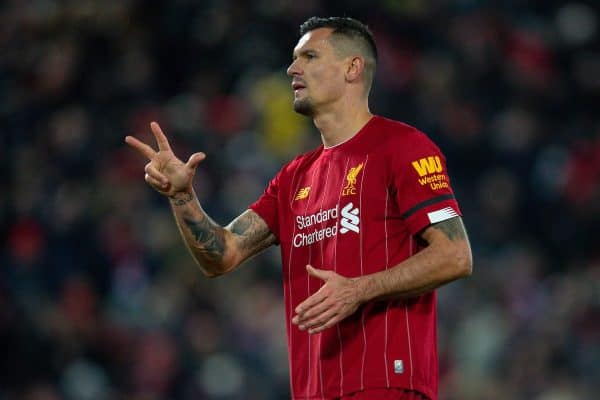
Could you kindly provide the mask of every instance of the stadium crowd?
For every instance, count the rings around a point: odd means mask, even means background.
[[[272,175],[290,158],[321,143],[311,121],[292,113],[290,80],[285,74],[300,23],[312,15],[350,15],[369,23],[379,44],[380,59],[371,101],[372,112],[411,123],[431,136],[443,149],[474,251],[474,276],[439,289],[438,305],[441,400],[517,399],[562,400],[592,399],[600,393],[600,57],[600,14],[591,1],[396,1],[184,0],[168,1],[114,0],[7,0],[0,5],[0,248],[0,400],[211,399],[289,399],[288,372],[278,248],[269,250],[224,278],[203,279],[181,241],[166,201],[146,185],[143,178],[144,160],[122,142],[129,133],[152,143],[148,122],[158,120],[183,159],[198,150],[208,154],[196,177],[196,189],[209,215],[226,224],[259,196]]]

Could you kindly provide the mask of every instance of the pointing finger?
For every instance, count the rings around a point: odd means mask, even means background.
[[[153,133],[157,142],[159,149],[159,151],[170,151],[171,149],[167,138],[160,127],[157,122],[151,122],[150,126]]]
[[[125,141],[129,145],[135,149],[148,159],[152,160],[156,153],[152,147],[142,142],[136,138],[132,136],[126,136]]]

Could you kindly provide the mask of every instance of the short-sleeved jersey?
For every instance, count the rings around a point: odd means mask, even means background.
[[[436,301],[434,292],[409,300],[376,301],[363,305],[354,314],[332,327],[318,334],[310,335],[291,323],[295,307],[319,289],[324,282],[308,276],[305,265],[310,264],[316,268],[332,270],[346,277],[356,277],[392,268],[420,250],[416,235],[429,225],[461,214],[451,189],[445,159],[438,147],[421,132],[405,124],[375,115],[356,135],[341,144],[328,148],[322,146],[291,161],[274,177],[263,194],[250,208],[262,217],[276,237],[281,247],[292,398],[297,399],[329,399],[366,389],[393,387],[419,391],[432,399],[437,399],[438,373],[436,334]]]

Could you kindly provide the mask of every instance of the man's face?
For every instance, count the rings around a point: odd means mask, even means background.
[[[337,57],[329,40],[332,30],[328,28],[320,28],[309,32],[301,37],[293,52],[294,60],[287,70],[287,74],[292,77],[292,87],[294,91],[294,110],[302,115],[313,116],[320,110],[339,99],[343,95],[345,82],[344,67],[344,60]]]

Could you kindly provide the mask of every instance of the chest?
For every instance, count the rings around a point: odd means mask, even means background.
[[[390,181],[385,159],[372,154],[356,154],[354,155],[336,155],[321,157],[297,171],[287,186],[287,190],[283,193],[283,203],[281,219],[289,222],[283,236],[291,239],[301,232],[312,233],[326,241],[328,236],[358,236],[365,225],[372,225],[384,220],[393,213],[393,205],[390,201],[389,185]]]
[[[368,197],[367,191],[375,185],[384,183],[381,178],[381,161],[368,154],[360,155],[338,156],[334,155],[321,157],[309,165],[299,170],[290,185],[288,196],[290,201],[289,211],[295,215],[311,214],[319,211],[326,210],[345,205],[349,203],[357,204]],[[378,180],[377,184],[372,180]]]

